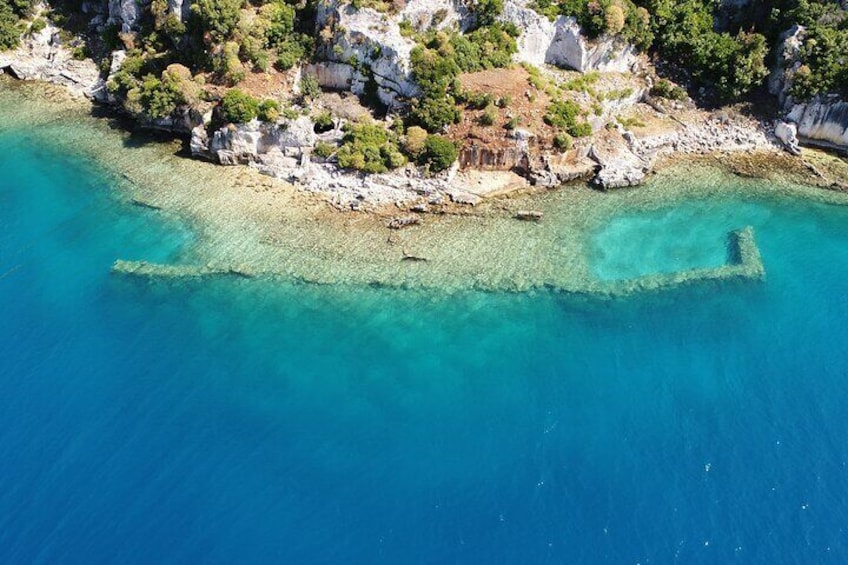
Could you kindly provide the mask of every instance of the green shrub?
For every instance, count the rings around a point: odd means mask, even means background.
[[[238,43],[234,42],[226,42],[223,46],[213,57],[213,68],[217,75],[223,79],[228,85],[235,85],[241,82],[245,77],[245,69],[239,58],[240,47]]]
[[[268,46],[274,48],[288,41],[294,31],[295,13],[294,8],[279,0],[273,0],[260,8],[259,17],[263,19],[265,23],[264,28],[266,41]]]
[[[456,160],[458,156],[458,151],[456,146],[452,141],[445,137],[438,135],[429,135],[426,140],[424,152],[421,158],[421,162],[428,165],[430,172],[440,172],[450,167]]]
[[[493,103],[494,97],[489,93],[484,93],[476,92],[472,93],[464,92],[458,94],[457,99],[459,101],[464,101],[469,109],[478,109],[476,110],[484,109]]]
[[[496,106],[494,104],[490,104],[490,105],[486,107],[483,113],[479,118],[479,123],[484,126],[492,126],[495,122],[497,120],[498,114]]]
[[[845,55],[848,51],[848,11],[840,20],[839,28],[816,21],[808,27],[800,55],[802,63],[793,77],[791,92],[794,97],[805,100],[822,93],[837,93],[848,99],[848,64],[845,59]],[[831,14],[830,19],[836,19]]]
[[[653,96],[674,100],[682,100],[686,98],[686,91],[682,88],[665,79],[660,79],[652,86],[650,93]]]
[[[643,50],[650,47],[654,38],[650,15],[645,8],[638,6],[631,0],[567,0],[536,0],[533,6],[535,10],[553,20],[560,15],[575,17],[585,33],[593,38],[603,33],[620,36]]]
[[[209,33],[214,42],[221,42],[230,38],[237,27],[240,19],[240,9],[242,5],[242,0],[195,0],[191,7],[191,14],[199,31]]]
[[[314,123],[314,128],[317,133],[323,133],[332,130],[334,127],[334,121],[332,116],[329,111],[325,111],[313,116],[312,119]]]
[[[327,159],[333,155],[336,151],[336,147],[333,145],[322,141],[317,143],[314,149],[314,153],[318,156],[322,158]]]
[[[571,136],[576,137],[587,137],[592,135],[593,131],[591,125],[587,122],[579,122],[568,128],[568,132]]]
[[[32,34],[38,34],[46,28],[47,24],[46,19],[39,17],[33,20],[28,31]]]
[[[546,124],[559,129],[566,129],[571,127],[576,123],[576,119],[580,112],[580,106],[576,103],[570,100],[561,100],[554,100],[548,107],[543,119]]]
[[[406,160],[399,150],[395,138],[381,126],[376,124],[356,124],[348,127],[341,146],[337,152],[337,159],[340,167],[358,170],[368,173],[382,173],[405,164]]]
[[[257,114],[258,119],[264,122],[273,123],[277,121],[280,115],[280,106],[277,101],[270,99],[266,99],[259,103]]]
[[[0,50],[12,49],[16,47],[20,40],[21,31],[19,18],[8,4],[4,1],[0,1]]]
[[[496,18],[503,12],[503,0],[478,0],[473,9],[475,17],[475,27],[485,27],[493,25],[496,21]]]
[[[572,136],[564,132],[560,132],[554,136],[553,141],[554,147],[562,151],[570,150],[573,146],[573,140]]]
[[[246,123],[257,117],[259,112],[259,102],[250,95],[238,89],[235,88],[228,91],[224,96],[221,105],[221,112],[224,120],[231,123]]]
[[[308,74],[302,77],[300,87],[302,96],[307,99],[316,99],[321,93],[320,86],[316,77]]]
[[[178,82],[163,75],[163,81],[152,75],[145,76],[141,84],[140,97],[140,101],[147,114],[154,118],[164,118],[170,116],[180,104],[184,103],[184,98]]]
[[[428,135],[426,130],[418,126],[411,126],[406,131],[403,146],[405,152],[412,158],[417,160],[425,152],[426,142]]]

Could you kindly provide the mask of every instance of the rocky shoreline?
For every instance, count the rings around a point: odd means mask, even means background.
[[[711,112],[651,98],[645,87],[625,102],[613,102],[616,111],[632,111],[662,125],[658,127],[635,128],[620,124],[597,130],[592,137],[562,154],[550,154],[532,150],[533,133],[519,128],[512,132],[511,169],[518,177],[511,185],[514,190],[528,186],[555,187],[574,180],[588,181],[602,190],[639,185],[671,156],[784,151],[799,155],[799,143],[813,135],[834,147],[843,140],[848,129],[839,130],[848,113],[841,105],[827,106],[817,103],[794,107],[789,116],[795,122],[768,123],[728,111]],[[345,121],[337,118],[329,131],[317,134],[312,120],[304,115],[275,124],[253,122],[222,127],[210,134],[205,124],[209,118],[187,112],[183,119],[139,120],[139,125],[190,137],[191,156],[224,165],[246,165],[266,175],[287,181],[305,191],[322,195],[339,210],[371,210],[393,205],[406,209],[451,206],[474,206],[492,194],[483,180],[490,172],[501,174],[508,171],[487,167],[475,174],[478,183],[465,182],[469,169],[460,170],[459,163],[439,174],[429,175],[410,165],[380,175],[346,171],[314,153],[318,142],[339,142]],[[76,60],[61,40],[59,30],[49,23],[42,31],[27,37],[17,50],[0,54],[0,71],[20,80],[39,80],[61,85],[77,96],[84,96],[95,103],[114,107],[116,102],[106,88],[106,80],[91,60]],[[611,45],[600,44],[589,50],[580,43],[578,31],[570,30],[579,49],[561,46],[560,59],[576,58],[588,68],[635,68],[639,64],[632,51],[613,52]],[[545,41],[526,33],[518,59],[535,60],[539,42],[564,40],[545,27]],[[116,52],[110,74],[120,68],[120,52]],[[528,18],[530,12],[513,9],[514,15]],[[541,25],[536,15],[532,25]],[[605,109],[602,118],[613,111]]]

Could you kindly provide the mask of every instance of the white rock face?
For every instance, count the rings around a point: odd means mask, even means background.
[[[778,121],[775,125],[775,136],[792,155],[800,155],[801,152],[799,144],[797,127],[794,123],[790,123],[782,121]]]
[[[779,46],[777,50],[777,58],[776,63],[769,76],[768,83],[770,93],[778,97],[780,104],[784,104],[788,102],[792,78],[797,70],[801,65],[799,58],[806,32],[805,27],[796,25],[782,34]]]
[[[834,99],[825,101],[817,99],[809,103],[794,105],[787,118],[796,123],[799,137],[810,141],[833,145],[844,149],[848,147],[848,103]]]
[[[316,143],[317,137],[313,130],[314,123],[307,117],[302,116],[294,120],[288,121],[283,124],[267,124],[254,120],[247,124],[229,125],[214,132],[210,141],[205,129],[201,124],[192,130],[191,149],[193,155],[210,159],[224,165],[231,165],[258,162],[265,156],[290,158],[293,166],[297,166],[303,158]]]
[[[304,72],[315,77],[320,85],[325,88],[342,91],[351,89],[354,79],[355,72],[352,66],[344,63],[330,62],[320,62],[318,63],[306,65]]]
[[[620,135],[610,133],[600,136],[593,144],[589,151],[589,157],[598,163],[599,168],[592,182],[605,189],[632,186],[641,184],[650,168],[650,164],[631,150],[628,143]]]
[[[450,0],[410,0],[393,20],[399,22],[405,20],[409,22],[416,31],[425,31],[429,29],[441,29],[453,26],[457,26],[464,29],[469,22],[470,14],[466,8]]]
[[[350,90],[356,94],[364,94],[370,73],[377,85],[377,95],[382,103],[391,108],[403,105],[402,99],[416,96],[421,92],[411,76],[410,53],[415,45],[413,41],[400,35],[399,22],[404,18],[402,14],[390,17],[368,8],[358,10],[337,0],[331,0],[320,5],[317,10],[316,21],[319,30],[335,21],[337,31],[332,42],[333,47],[326,55],[333,62],[351,67]],[[320,83],[323,77],[323,84],[333,89],[335,84],[347,83],[347,71],[337,65],[317,75]]]
[[[59,30],[48,21],[47,27],[37,34],[25,37],[19,47],[12,51],[0,52],[0,71],[8,73],[18,79],[25,80],[40,80],[66,86],[73,94],[93,97],[96,91],[103,87],[99,79],[99,72],[95,63],[90,60],[76,61],[72,56],[71,52],[61,44]]]
[[[168,0],[168,9],[170,13],[178,16],[182,22],[186,22],[190,14],[191,0]]]
[[[552,22],[529,7],[526,0],[506,0],[501,20],[514,24],[522,33],[518,40],[518,51],[514,59],[520,62],[525,62],[535,65],[551,64],[584,72],[594,70],[605,72],[626,72],[632,69],[637,62],[636,51],[633,46],[623,41],[605,35],[590,43],[582,34],[580,27],[574,18],[561,16]]]
[[[848,103],[835,97],[818,97],[807,103],[797,102],[790,94],[793,76],[801,65],[800,52],[807,32],[803,26],[794,26],[782,35],[776,64],[769,78],[769,88],[788,112],[787,119],[794,124],[776,125],[775,135],[786,144],[781,134],[791,140],[791,133],[787,128],[796,127],[795,140],[796,148],[798,140],[835,146],[843,149],[848,148]],[[795,151],[788,145],[789,151]]]
[[[149,0],[109,0],[108,7],[108,23],[120,26],[122,32],[127,33],[133,31],[138,31],[138,24],[142,11],[146,9],[149,4]]]

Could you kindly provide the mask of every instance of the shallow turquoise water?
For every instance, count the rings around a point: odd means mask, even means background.
[[[596,274],[607,279],[722,262],[727,230],[754,225],[768,274],[766,283],[712,284],[611,301],[542,294],[462,294],[298,285],[230,279],[160,284],[111,276],[108,269],[115,257],[168,261],[192,240],[190,232],[156,214],[122,202],[95,168],[7,130],[0,139],[0,563],[843,563],[848,557],[845,528],[848,519],[847,325],[848,209],[793,200],[714,198],[616,219],[592,236]]]

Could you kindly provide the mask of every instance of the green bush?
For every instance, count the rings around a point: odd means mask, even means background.
[[[443,96],[429,96],[413,101],[413,106],[409,116],[413,124],[419,125],[430,132],[435,132],[443,130],[446,126],[460,122],[462,117],[462,113],[456,106],[456,102],[452,96],[446,94]]]
[[[46,19],[39,17],[33,20],[28,31],[32,34],[38,34],[46,28],[47,24]]]
[[[483,114],[479,118],[479,123],[484,126],[492,126],[495,122],[497,120],[498,114],[496,106],[493,104],[489,104],[484,110]]]
[[[653,86],[649,92],[652,96],[674,100],[682,100],[686,98],[686,91],[682,88],[665,79],[659,79]]]
[[[280,105],[276,100],[266,99],[259,103],[257,113],[258,119],[264,122],[273,123],[277,121],[280,115]]]
[[[554,100],[548,107],[543,119],[546,124],[559,129],[566,129],[571,127],[576,123],[576,119],[580,112],[580,106],[576,103],[570,100],[561,100]]]
[[[141,83],[140,100],[147,114],[154,118],[164,118],[172,115],[177,108],[186,102],[180,79],[167,71],[162,74],[161,80],[153,75],[146,75]]]
[[[328,111],[325,111],[313,116],[312,119],[314,123],[314,128],[317,133],[323,133],[332,130],[334,127],[334,123],[332,115]]]
[[[240,47],[238,43],[234,42],[226,42],[222,47],[213,57],[213,69],[219,77],[231,86],[240,83],[245,77],[245,69],[239,57]]]
[[[573,101],[560,99],[561,100],[554,100],[548,107],[546,113],[543,117],[544,122],[549,125],[560,130],[564,130],[573,137],[584,137],[592,134],[592,130],[591,125],[584,121],[580,122],[577,119],[580,114],[580,106]]]
[[[224,96],[221,105],[221,112],[224,120],[231,123],[246,123],[257,117],[259,112],[259,102],[250,95],[238,89],[235,88],[228,91]]]
[[[312,75],[304,75],[301,80],[300,88],[302,96],[307,99],[316,99],[321,93],[321,89],[316,77]]]
[[[570,150],[573,146],[573,140],[572,136],[565,132],[561,132],[556,134],[553,140],[554,147],[562,151]]]
[[[8,4],[4,1],[0,1],[0,50],[12,49],[16,47],[20,40],[21,31],[19,18]]]
[[[803,64],[795,74],[792,83],[792,95],[800,99],[808,99],[818,94],[827,93],[837,93],[848,99],[848,62],[844,59],[848,49],[848,15],[843,18],[842,30],[817,23],[810,26],[801,50],[801,60]]]
[[[569,128],[568,127],[568,132],[571,136],[576,137],[587,137],[592,135],[593,131],[591,125],[587,122],[580,122]]]
[[[273,0],[260,8],[259,15],[267,24],[265,26],[265,36],[268,46],[274,48],[290,39],[290,37],[294,31],[295,13],[294,8],[279,0]]]
[[[327,159],[333,155],[336,151],[336,147],[334,145],[324,142],[318,142],[314,149],[314,153],[318,156],[322,158]]]
[[[426,140],[423,154],[421,158],[422,163],[428,165],[430,172],[440,172],[450,167],[456,160],[458,156],[458,151],[456,146],[452,141],[445,137],[438,135],[429,135]]]
[[[457,79],[459,74],[509,65],[517,48],[515,38],[519,33],[514,26],[497,22],[478,28],[466,36],[454,32],[430,32],[421,38],[421,43],[411,51],[411,64],[414,78],[423,91],[421,97],[413,103],[410,121],[432,132],[441,131],[446,126],[461,121],[461,111],[455,106],[459,98],[476,107],[485,107],[493,101],[491,95],[469,96],[460,92]]]
[[[425,129],[418,126],[411,126],[406,130],[406,134],[404,139],[403,148],[407,155],[414,159],[419,159],[424,152],[428,135]]]
[[[209,33],[214,41],[218,43],[230,38],[237,27],[240,19],[240,9],[242,5],[242,0],[195,0],[191,7],[191,13],[196,25],[201,33]]]
[[[619,36],[641,49],[649,49],[654,38],[649,11],[630,0],[536,0],[534,8],[552,20],[561,15],[575,17],[585,33],[594,38],[603,33]]]
[[[396,140],[388,131],[378,124],[356,124],[348,127],[341,146],[336,153],[339,166],[369,173],[383,173],[406,163],[406,159],[398,148]]]
[[[496,18],[503,12],[503,0],[478,0],[473,9],[475,17],[475,27],[485,27],[490,26],[496,23]]]

